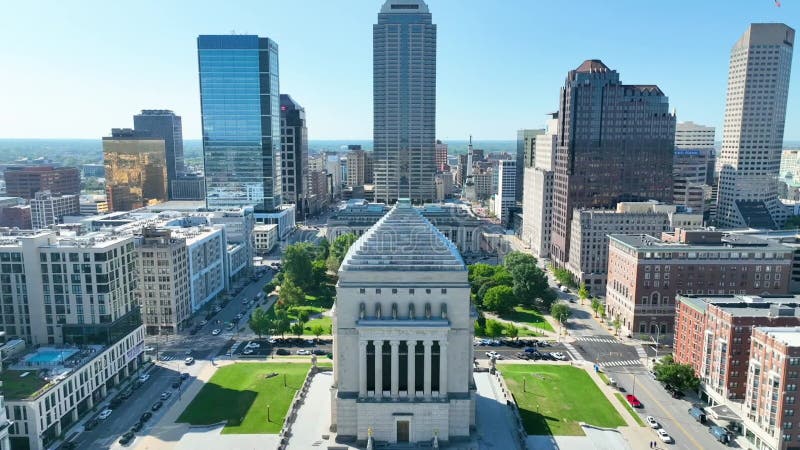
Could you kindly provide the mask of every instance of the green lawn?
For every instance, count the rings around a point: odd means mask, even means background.
[[[314,334],[312,331],[314,327],[320,325],[323,329],[323,335],[328,335],[332,334],[331,331],[332,322],[331,317],[327,316],[322,317],[317,319],[312,319],[308,321],[305,325],[304,331],[304,335],[314,336]]]
[[[205,425],[228,421],[222,433],[239,434],[278,433],[283,425],[285,416],[295,393],[302,386],[310,365],[306,363],[239,363],[220,368],[203,388],[179,417],[177,422],[184,422],[194,425]],[[270,420],[267,422],[267,405],[269,405]],[[277,373],[277,376],[266,378],[269,373]]]
[[[554,331],[551,325],[546,320],[541,313],[534,309],[530,309],[523,306],[515,306],[512,311],[499,316],[503,319],[509,320],[526,324],[533,327],[548,331]]]
[[[589,375],[583,370],[572,366],[554,365],[502,365],[502,373],[519,406],[521,418],[527,433],[533,435],[583,435],[579,422],[585,423],[601,427],[614,428],[626,424]],[[523,377],[526,381],[523,393]]]
[[[13,400],[24,399],[29,397],[48,383],[37,376],[37,370],[23,371],[7,370],[0,373],[0,381],[2,381],[2,387],[0,390],[7,400]],[[27,371],[29,373],[24,377],[19,376]]]
[[[645,423],[623,396],[623,395],[619,393],[614,393],[615,397],[620,401],[639,425],[640,426],[644,427]]]

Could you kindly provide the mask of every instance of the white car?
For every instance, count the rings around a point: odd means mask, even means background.
[[[566,360],[566,356],[563,353],[559,352],[554,352],[550,354],[558,360],[562,361]]]
[[[198,324],[201,326],[205,326],[208,322],[208,321],[204,319],[205,320],[203,320]]]
[[[672,443],[673,441],[672,437],[663,429],[657,429],[656,431],[661,441],[667,443]]]
[[[651,428],[656,429],[660,427],[659,423],[656,420],[653,416],[646,416],[646,418],[645,420]]]
[[[221,333],[221,329],[215,329],[212,331],[212,335],[215,336],[219,335]]]
[[[254,351],[252,348],[251,348],[247,348],[241,353],[245,355],[249,355],[255,352]]]
[[[150,375],[148,374],[143,374],[139,376],[139,381],[143,383],[147,381],[150,377]]]
[[[494,358],[494,359],[498,360],[502,359],[502,355],[494,351],[485,352],[488,359]]]
[[[260,344],[255,342],[250,342],[244,347],[247,349],[251,349],[260,348]]]
[[[312,354],[310,350],[304,349],[299,349],[301,350],[297,350],[296,354],[299,355],[310,355]]]
[[[191,365],[195,362],[194,358],[190,356],[190,357],[185,358],[185,365]]]
[[[146,346],[144,349],[145,352],[152,352],[156,349],[154,347],[150,346]]]
[[[110,409],[104,409],[98,416],[99,419],[101,420],[105,420],[112,414],[112,410]]]

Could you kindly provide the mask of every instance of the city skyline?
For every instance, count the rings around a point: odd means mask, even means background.
[[[282,47],[282,86],[307,108],[310,139],[359,139],[372,137],[368,119],[372,114],[370,31],[381,1],[362,1],[345,11],[332,4],[248,4],[237,10],[214,10],[167,5],[158,17],[147,17],[154,27],[166,30],[158,35],[141,34],[137,26],[149,7],[128,11],[130,19],[120,23],[112,14],[90,3],[70,7],[69,14],[75,21],[59,22],[67,7],[55,3],[44,11],[25,4],[14,4],[8,13],[19,19],[3,30],[9,37],[22,32],[28,37],[5,50],[7,64],[24,69],[0,74],[0,85],[11,87],[4,94],[6,109],[0,109],[0,137],[85,138],[99,136],[138,109],[169,108],[183,117],[186,139],[200,138],[200,117],[194,42],[199,34],[238,32],[268,35]],[[480,3],[440,2],[429,4],[439,26],[437,81],[438,138],[451,139],[473,134],[484,139],[513,139],[518,128],[539,128],[557,104],[556,90],[565,72],[574,69],[585,59],[601,59],[634,79],[659,85],[667,93],[680,121],[689,120],[722,129],[727,66],[731,45],[750,22],[784,22],[796,28],[789,18],[798,16],[800,5],[786,2],[777,8],[773,2],[735,2],[723,10],[713,3],[670,2],[651,12],[664,18],[657,23],[629,20],[639,15],[637,3],[625,1],[602,7],[581,1],[559,4],[506,3],[484,7]],[[591,40],[579,33],[559,35],[558,52],[547,47],[559,29],[591,30],[600,21],[625,21],[626,26],[593,34]],[[794,112],[800,95],[796,89],[789,92],[786,140],[800,140],[800,115]],[[45,66],[60,66],[60,76],[50,81]],[[42,31],[31,34],[26,28],[35,15]],[[131,70],[131,54],[137,54],[144,70]],[[72,51],[58,53],[51,45],[56,39]],[[176,26],[171,17],[180,14],[188,25]],[[548,21],[535,21],[536,26],[526,26],[535,17],[548,17]],[[309,32],[295,32],[299,20]],[[703,33],[679,33],[686,29],[703,29]],[[348,105],[349,114],[340,114],[342,104]]]

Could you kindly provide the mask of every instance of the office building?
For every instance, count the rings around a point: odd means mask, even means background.
[[[164,138],[153,138],[140,136],[135,130],[114,128],[110,137],[102,137],[106,179],[106,191],[108,206],[113,211],[128,211],[168,200],[166,154]]]
[[[167,180],[170,200],[172,197],[173,183],[185,173],[183,148],[182,125],[182,118],[170,110],[146,109],[133,117],[134,129],[138,135],[164,140],[165,146],[165,154],[167,169]]]
[[[0,227],[16,228],[26,230],[32,227],[31,209],[29,205],[25,205],[25,200],[20,197],[0,197]]]
[[[104,172],[105,168],[103,164],[82,164],[81,167],[81,173],[84,178],[102,178],[106,175]]]
[[[516,189],[517,181],[516,177],[517,173],[516,164],[516,160],[500,160],[498,163],[498,186],[494,204],[495,208],[494,213],[502,225],[506,228],[510,228],[510,216],[509,209],[515,207],[516,203]]]
[[[618,202],[654,200],[667,203],[672,200],[672,166],[675,132],[675,116],[669,112],[668,98],[656,85],[630,85],[622,84],[618,73],[598,60],[587,60],[576,69],[569,72],[561,92],[558,119],[558,139],[555,158],[553,214],[551,257],[557,265],[566,265],[570,252],[569,246],[573,209],[612,209]]]
[[[31,165],[27,166],[10,166],[5,168],[4,177],[6,185],[6,196],[13,197],[19,197],[29,200],[35,198],[36,192],[48,190],[53,193],[67,195],[79,195],[81,190],[80,171],[75,167],[62,167],[50,165]]]
[[[454,245],[439,232],[406,200],[399,199],[397,205],[355,243],[341,264],[337,289],[337,305],[333,320],[333,332],[335,341],[332,421],[340,439],[363,443],[369,439],[395,444],[430,443],[434,438],[443,443],[468,438],[475,421],[475,390],[472,378],[473,352],[473,318],[471,314],[466,266]],[[386,251],[386,241],[400,238],[401,242]]]
[[[202,175],[193,173],[184,173],[175,180],[171,182],[171,190],[172,200],[187,201],[205,200],[205,179]]]
[[[308,168],[308,142],[305,112],[304,108],[287,94],[280,94],[281,140],[282,153],[281,157],[283,196],[284,203],[295,204],[297,217],[302,218],[306,213],[306,202],[305,197],[307,188]]]
[[[647,234],[653,236],[660,236],[662,232],[672,232],[675,228],[694,229],[702,227],[703,219],[702,214],[688,213],[673,205],[667,205],[654,202],[624,202],[618,204],[615,210],[575,210],[573,215],[569,259],[566,267],[578,283],[584,283],[592,294],[604,294],[607,281],[609,234]]]
[[[444,200],[452,197],[453,189],[453,176],[452,172],[448,171],[438,172],[435,176],[436,198],[434,199],[438,202],[443,202]]]
[[[309,180],[308,189],[309,193],[308,200],[308,213],[311,215],[316,215],[321,213],[326,208],[329,203],[329,197],[327,178],[327,173],[323,170],[309,170]]]
[[[435,151],[436,171],[442,171],[446,170],[445,168],[448,164],[447,160],[448,158],[448,144],[444,143],[440,140],[437,140],[435,146]]]
[[[367,183],[367,159],[372,157],[367,152],[362,149],[360,145],[351,145],[348,149],[346,164],[347,170],[347,180],[346,185],[349,187],[361,187]]]
[[[555,150],[558,126],[557,113],[553,113],[547,123],[546,128],[541,132],[527,138],[523,132],[523,151],[532,153],[531,157],[524,157],[531,165],[524,168],[522,210],[522,222],[521,239],[537,258],[548,258],[550,253],[552,220],[553,182],[553,171],[555,163]],[[518,138],[518,150],[521,143]],[[527,149],[531,144],[533,149]]]
[[[715,128],[696,124],[692,122],[681,122],[676,124],[675,143],[675,152],[673,161],[674,193],[674,204],[690,208],[693,212],[704,213],[709,205],[717,200],[711,198],[713,190],[714,181],[715,159],[714,150]]]
[[[718,161],[720,173],[716,220],[718,225],[725,227],[737,227],[776,228],[782,226],[786,219],[786,212],[778,197],[779,183],[778,179],[783,139],[795,29],[776,23],[763,24],[751,24],[731,50],[722,146]]]
[[[259,224],[254,226],[253,234],[255,245],[255,251],[257,255],[266,255],[272,251],[277,243],[278,239],[278,224]]]
[[[80,214],[80,203],[78,195],[55,195],[48,191],[40,191],[35,194],[35,198],[30,201],[31,217],[31,224],[33,229],[38,229],[47,228],[57,224],[61,223],[63,217],[69,215],[76,215]]]
[[[206,200],[208,208],[219,208],[253,206],[257,212],[275,210],[282,202],[280,98],[278,68],[278,45],[268,38],[251,35],[232,35],[200,35],[197,40],[206,186]]]
[[[647,235],[627,235],[615,234],[609,236],[608,271],[606,293],[606,315],[620,321],[623,334],[644,333],[666,335],[673,335],[676,304],[676,296],[684,294],[706,295],[783,295],[788,293],[793,254],[792,249],[779,243],[754,237],[707,230],[686,230],[678,228],[673,234],[663,233],[661,239]]]
[[[399,198],[411,198],[413,202],[432,201],[435,195],[434,176],[436,169],[435,148],[436,80],[436,29],[427,6],[423,0],[386,0],[378,15],[378,23],[373,26],[373,94],[375,178],[375,190],[376,200],[391,204]]]
[[[545,133],[545,130],[541,129],[534,130],[532,129],[523,129],[517,131],[516,151],[516,155],[517,187],[515,197],[517,202],[522,202],[523,198],[523,188],[524,184],[525,168],[534,167],[534,160],[536,141],[537,136]]]

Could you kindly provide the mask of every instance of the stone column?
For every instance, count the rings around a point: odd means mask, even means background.
[[[430,399],[432,393],[431,389],[432,361],[432,345],[434,343],[430,340],[423,340],[424,350],[424,396],[426,399]]]
[[[71,410],[71,419],[73,423],[78,421],[79,417],[77,406]]]
[[[408,362],[407,366],[408,372],[408,382],[407,380],[408,388],[408,398],[414,398],[416,394],[415,379],[416,346],[417,340],[412,340],[407,342],[408,346]]]
[[[58,436],[56,437],[61,436],[62,432],[61,421],[60,419],[57,419],[55,423],[55,435]]]
[[[367,396],[367,349],[368,341],[364,340],[360,340],[359,343],[359,397],[363,398]]]
[[[391,395],[393,398],[397,398],[399,394],[399,341],[397,340],[390,341],[391,351]]]
[[[375,383],[375,397],[378,398],[382,397],[383,392],[382,379],[382,350],[383,340],[374,340],[375,352],[375,359],[374,363],[375,367],[374,371]]]
[[[440,351],[440,355],[439,386],[439,396],[444,399],[447,395],[447,391],[448,387],[447,382],[448,378],[447,341],[445,340],[439,340]]]
[[[87,405],[88,409],[92,409],[94,406],[93,393],[89,393],[91,394],[87,397]]]
[[[101,392],[101,397],[104,399],[107,395],[107,388],[105,382],[102,382],[104,383],[100,386]]]

